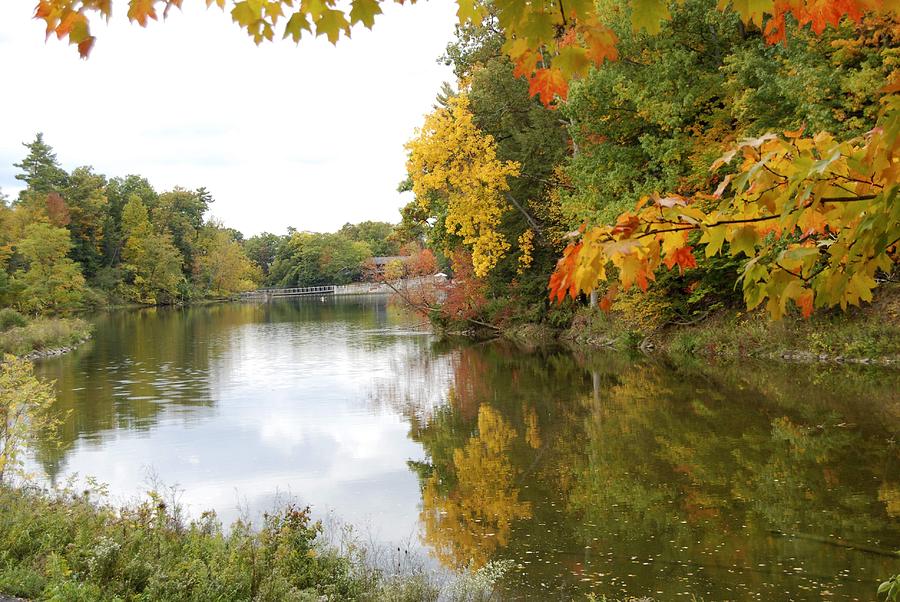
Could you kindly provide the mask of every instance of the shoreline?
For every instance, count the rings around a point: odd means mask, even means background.
[[[779,322],[771,322],[763,311],[721,310],[696,323],[677,325],[669,324],[643,330],[630,325],[614,311],[608,315],[597,308],[580,308],[569,328],[555,329],[542,324],[519,324],[500,330],[500,337],[513,342],[527,350],[547,346],[561,345],[572,350],[609,349],[683,358],[688,357],[710,361],[733,361],[751,359],[786,363],[875,366],[893,369],[900,368],[900,286],[886,286],[870,305],[850,308],[845,312],[823,311],[807,320],[797,317],[785,317]]]

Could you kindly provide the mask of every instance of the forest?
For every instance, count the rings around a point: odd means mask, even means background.
[[[872,299],[872,289],[896,277],[896,179],[888,172],[883,180],[852,173],[855,166],[836,141],[870,141],[879,118],[894,96],[884,84],[894,74],[898,60],[896,19],[874,13],[818,32],[787,19],[781,43],[773,44],[764,30],[706,0],[691,0],[675,5],[655,36],[633,26],[632,17],[612,4],[598,2],[597,9],[616,41],[615,56],[570,81],[564,95],[548,96],[509,54],[500,9],[487,8],[482,21],[462,23],[442,60],[453,66],[458,82],[439,91],[436,107],[409,144],[408,183],[417,198],[403,209],[403,223],[423,228],[429,246],[467,271],[466,297],[447,318],[473,317],[500,325],[523,320],[565,327],[571,322],[579,296],[593,291],[600,304],[632,328],[648,332],[665,325],[703,319],[717,309],[736,311],[763,304],[770,317],[810,315],[815,307],[856,305]],[[783,205],[798,191],[812,199],[807,208]],[[872,244],[862,257],[842,251],[859,238],[858,246]],[[883,191],[888,195],[882,206],[866,206]],[[877,214],[884,230],[868,231]],[[546,302],[548,282],[556,302]]]
[[[306,286],[355,282],[367,276],[366,263],[374,256],[397,256],[408,241],[390,223],[369,221],[345,225],[335,233],[302,232],[288,226],[286,235],[263,233],[245,239],[242,233],[208,217],[215,201],[207,189],[190,190],[179,188],[159,193],[146,178],[135,175],[107,178],[87,166],[65,172],[52,149],[39,132],[32,142],[24,144],[28,154],[15,166],[25,187],[15,199],[0,196],[0,231],[3,268],[0,272],[0,305],[31,316],[56,315],[129,304],[166,305],[225,298],[261,286]]]

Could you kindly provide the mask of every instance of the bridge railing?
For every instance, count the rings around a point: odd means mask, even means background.
[[[241,295],[247,297],[264,296],[274,297],[281,296],[291,296],[323,294],[334,294],[336,288],[335,285],[326,285],[324,286],[302,287],[278,288],[265,288],[243,293]]]

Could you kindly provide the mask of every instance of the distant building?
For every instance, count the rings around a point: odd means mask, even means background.
[[[398,262],[404,265],[412,258],[408,256],[377,256],[371,258],[367,263],[371,268],[375,275],[382,275],[388,265],[393,263]]]

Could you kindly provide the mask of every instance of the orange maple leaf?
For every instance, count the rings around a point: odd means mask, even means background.
[[[605,61],[617,61],[619,56],[617,47],[618,39],[615,33],[610,28],[599,25],[587,29],[584,33],[584,37],[587,47],[587,51],[586,56],[599,67]]]
[[[802,315],[806,320],[810,317],[813,311],[814,291],[810,289],[806,289],[796,300],[796,304],[801,310]]]
[[[136,21],[141,27],[145,27],[150,19],[157,20],[157,16],[155,6],[157,0],[130,0],[127,16],[132,21]]]
[[[529,93],[531,96],[540,95],[540,100],[544,105],[549,107],[557,97],[564,100],[567,96],[568,88],[568,81],[560,69],[551,67],[539,69],[534,72],[529,81]]]
[[[535,70],[538,61],[540,57],[538,53],[529,51],[522,53],[515,61],[514,70],[514,77],[530,77]]]
[[[668,269],[672,269],[675,265],[679,265],[679,271],[683,274],[685,269],[690,268],[696,268],[697,264],[696,259],[693,254],[691,246],[686,246],[677,249],[673,252],[667,254],[664,262]]]
[[[563,256],[558,260],[556,269],[551,276],[548,287],[550,290],[550,298],[558,302],[562,302],[568,293],[574,298],[578,295],[578,289],[575,283],[574,275],[578,261],[579,254],[584,244],[580,242],[576,244],[569,244],[563,252]]]

